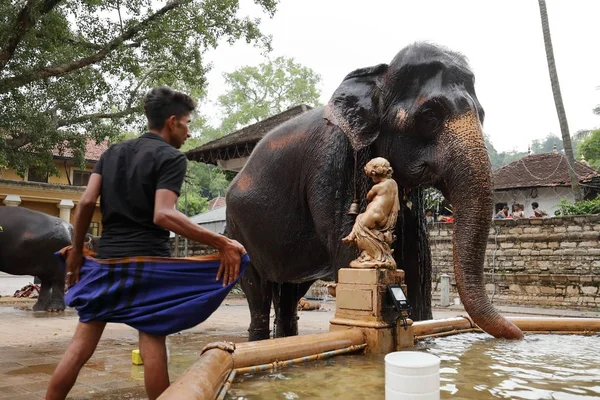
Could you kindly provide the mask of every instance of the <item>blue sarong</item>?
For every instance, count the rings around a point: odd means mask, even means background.
[[[248,254],[242,256],[239,276],[234,282],[223,288],[223,280],[215,281],[220,262],[219,254],[210,256],[181,258],[151,257],[135,257],[119,259],[98,259],[86,254],[80,273],[80,280],[68,289],[65,298],[66,305],[77,309],[81,322],[98,321],[124,323],[140,331],[150,334],[164,336],[193,327],[204,321],[217,309],[244,272],[249,262]],[[56,253],[64,271],[67,248]]]

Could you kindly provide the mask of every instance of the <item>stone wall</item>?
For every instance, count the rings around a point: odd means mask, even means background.
[[[600,215],[592,216],[556,217],[545,219],[494,220],[490,230],[484,270],[488,295],[495,304],[503,304],[565,308],[600,309]],[[452,260],[452,224],[436,223],[428,226],[432,256],[433,304],[439,303],[439,289],[440,275],[445,273],[451,276],[451,297],[458,298],[454,278]],[[188,246],[189,256],[207,255],[216,252],[213,248],[190,241]],[[180,256],[184,256],[184,240],[179,239]],[[174,256],[174,239],[171,243]]]
[[[484,273],[488,294],[494,303],[503,304],[565,308],[600,309],[600,214],[590,216],[556,217],[544,219],[494,220],[489,234]],[[440,275],[444,273],[451,275],[451,297],[458,298],[454,278],[452,260],[452,224],[437,223],[428,226],[432,256],[434,305],[439,297]]]

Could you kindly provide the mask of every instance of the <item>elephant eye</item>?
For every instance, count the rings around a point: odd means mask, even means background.
[[[431,103],[423,106],[419,111],[416,117],[416,121],[418,129],[424,134],[427,135],[435,134],[441,127],[444,121],[444,111],[442,105],[435,103]]]

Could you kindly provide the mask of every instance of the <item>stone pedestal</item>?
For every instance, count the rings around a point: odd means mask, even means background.
[[[404,283],[404,271],[400,270],[378,269],[363,269],[345,268],[338,271],[338,282],[336,288],[336,315],[330,322],[330,331],[357,327],[363,330],[366,338],[368,351],[374,353],[388,353],[396,350],[397,335],[396,324],[398,313],[387,297],[387,284],[401,284],[406,294],[406,287]]]

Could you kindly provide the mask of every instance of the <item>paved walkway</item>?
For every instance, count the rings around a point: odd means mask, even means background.
[[[77,323],[77,315],[70,309],[63,313],[55,314],[29,311],[33,301],[0,297],[0,399],[29,400],[43,398],[50,377],[66,347]],[[125,325],[109,324],[95,354],[84,368],[69,398],[78,400],[105,399],[144,399],[143,376],[143,367],[131,364],[131,351],[137,348],[137,331]],[[249,311],[245,299],[229,299],[204,323],[194,328],[169,337],[168,344],[170,355],[169,369],[173,381],[197,358],[200,349],[209,342],[220,340],[239,342],[247,341],[247,328],[250,322]],[[322,303],[322,310],[299,312],[300,317],[299,326],[300,334],[327,332],[329,328],[329,321],[335,313],[335,302]],[[600,317],[600,313],[532,308],[497,306],[501,313],[514,316],[539,315]],[[461,305],[445,308],[435,308],[433,314],[436,319],[454,317],[465,313]]]

